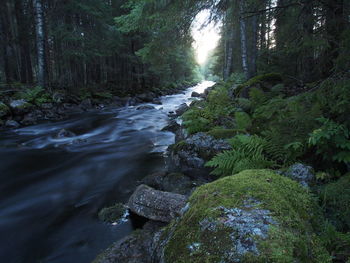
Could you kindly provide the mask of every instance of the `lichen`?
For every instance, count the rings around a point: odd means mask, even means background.
[[[189,199],[190,208],[176,223],[169,226],[174,231],[163,231],[172,234],[164,250],[166,262],[250,262],[330,262],[328,254],[319,241],[310,222],[315,215],[317,205],[310,193],[297,183],[270,170],[247,170],[236,175],[224,178],[198,188]],[[201,244],[194,250],[189,249],[194,244]]]

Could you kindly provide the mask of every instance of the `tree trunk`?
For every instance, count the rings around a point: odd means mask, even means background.
[[[244,16],[244,0],[240,0],[239,2],[240,16],[240,28],[241,46],[241,50],[242,64],[243,72],[247,80],[249,77],[248,61],[247,54],[247,50],[246,31],[246,24]]]
[[[252,29],[252,37],[251,42],[250,57],[249,74],[249,78],[256,76],[257,72],[257,67],[258,47],[258,18],[257,16],[253,16],[251,19]]]
[[[44,22],[44,15],[42,3],[42,0],[33,0],[34,13],[35,17],[36,38],[37,50],[37,64],[38,62],[37,79],[38,85],[42,87],[45,87],[46,81],[46,70],[45,47],[45,43]]]

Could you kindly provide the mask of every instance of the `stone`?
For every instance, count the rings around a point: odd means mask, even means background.
[[[300,163],[296,163],[288,168],[286,172],[282,173],[286,176],[298,182],[305,187],[309,187],[315,180],[315,175],[311,166],[308,166]]]
[[[16,128],[20,127],[20,125],[17,121],[13,120],[8,120],[5,122],[5,126],[9,128]]]
[[[83,100],[80,104],[80,106],[83,110],[87,110],[92,108],[92,104],[91,99],[87,99]]]
[[[156,94],[152,92],[147,92],[149,93],[144,93],[137,96],[137,98],[144,102],[152,102],[153,100],[156,96]]]
[[[52,109],[53,108],[53,104],[51,103],[43,103],[42,105],[41,103],[41,108],[44,109]]]
[[[182,211],[182,215],[165,228],[154,235],[155,262],[166,263],[174,263],[187,262],[196,263],[209,262],[213,263],[234,262],[307,262],[313,263],[324,262],[331,262],[331,257],[317,235],[311,222],[318,217],[317,203],[309,192],[296,182],[284,176],[279,175],[270,170],[247,170],[238,174],[220,179],[214,182],[198,187],[189,199],[189,203]]]
[[[56,139],[66,138],[75,137],[76,135],[76,134],[70,131],[65,129],[61,129],[55,136]]]
[[[160,98],[156,98],[154,99],[153,99],[152,103],[159,105],[162,105],[162,102]]]
[[[168,125],[163,128],[162,131],[170,131],[174,133],[176,133],[176,132],[180,127],[180,126],[177,122],[177,121],[173,119],[169,121]]]
[[[138,110],[151,110],[155,109],[155,107],[150,105],[143,105],[139,106],[135,109]]]
[[[29,125],[33,125],[37,123],[37,117],[35,113],[28,113],[30,114],[26,114],[21,122],[21,124],[25,125],[25,126]]]
[[[135,191],[130,198],[128,202],[128,206],[130,211],[138,215],[152,220],[164,222],[169,222],[180,214],[181,209],[185,207],[187,198],[183,195],[167,192],[159,191],[152,188],[146,185],[140,185]]]
[[[26,113],[30,112],[34,107],[33,105],[29,103],[25,100],[23,99],[19,99],[21,100],[15,100],[11,101],[10,106],[12,110],[15,115],[23,115]]]
[[[154,244],[153,237],[158,230],[166,224],[160,222],[150,221],[144,225],[142,229],[135,231],[130,235],[126,237],[115,243],[104,252],[97,257],[92,263],[154,263],[153,258]]]
[[[180,116],[184,113],[189,109],[189,106],[185,103],[184,103],[180,105],[176,111],[176,115],[179,116]]]
[[[189,177],[184,175],[185,174],[177,173],[158,172],[149,175],[142,179],[142,183],[147,185],[158,190],[186,195],[189,195],[195,188],[204,183],[205,182],[197,180],[197,181],[193,180]]]
[[[123,221],[123,217],[128,214],[127,208],[122,204],[118,203],[110,207],[106,207],[102,209],[101,210],[98,214],[99,219],[102,221],[110,223],[114,223],[119,221]]]
[[[193,91],[195,92],[192,92],[191,97],[193,97],[200,98],[201,96],[201,94],[197,92]]]

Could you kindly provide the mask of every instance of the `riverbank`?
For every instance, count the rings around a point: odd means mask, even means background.
[[[267,74],[242,83],[238,78],[229,83],[219,83],[207,92],[204,101],[195,101],[182,116],[182,125],[172,124],[170,128],[177,136],[177,142],[169,147],[167,171],[148,175],[126,203],[126,207],[132,212],[150,220],[142,229],[119,241],[98,257],[94,262],[143,262],[147,263],[164,262],[295,262],[347,262],[350,255],[349,222],[350,218],[346,208],[350,205],[350,198],[345,189],[349,188],[347,160],[320,160],[318,156],[324,154],[320,148],[320,141],[314,137],[317,131],[327,132],[327,123],[320,128],[320,119],[343,100],[335,94],[344,94],[348,81],[346,77],[329,79],[314,87],[304,87],[294,94],[289,92],[296,89],[284,85],[282,76],[275,74]],[[333,95],[322,101],[314,101],[330,91]],[[335,116],[339,122],[345,115],[342,109]],[[327,153],[333,144],[329,141],[326,146]],[[335,205],[335,199],[344,206]],[[334,195],[336,188],[342,193]],[[330,140],[332,135],[324,135]],[[345,133],[344,142],[348,139]]]
[[[0,97],[0,128],[15,128],[33,125],[38,123],[42,123],[46,121],[54,121],[67,119],[71,115],[93,110],[100,110],[105,108],[116,107],[134,106],[145,103],[161,104],[159,97],[179,93],[184,91],[195,84],[188,84],[186,85],[174,86],[161,89],[157,89],[147,92],[136,94],[132,96],[117,96],[108,90],[103,92],[82,90],[75,93],[68,93],[62,90],[49,92],[45,91],[39,87],[15,90],[7,93]]]

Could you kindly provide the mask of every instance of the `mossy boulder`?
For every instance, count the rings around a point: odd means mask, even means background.
[[[30,103],[23,99],[19,99],[21,100],[15,100],[11,101],[10,106],[14,114],[18,115],[22,115],[31,111],[34,107],[34,105]]]
[[[316,235],[312,223],[318,213],[317,205],[310,193],[296,182],[268,170],[246,170],[236,175],[224,178],[198,188],[189,199],[188,210],[177,220],[167,227],[159,237],[159,249],[157,253],[160,262],[172,263],[189,262],[195,263],[210,262],[316,262],[330,262],[330,257]]]
[[[259,75],[250,79],[244,83],[240,85],[236,86],[235,90],[234,91],[235,95],[239,97],[248,98],[249,96],[249,90],[252,88],[258,88],[264,91],[270,91],[272,87],[282,82],[282,76],[278,73],[267,73],[269,74],[265,74]]]
[[[216,139],[226,139],[231,138],[238,134],[245,131],[237,129],[223,129],[218,128],[210,130],[207,134],[215,138]]]
[[[98,216],[100,220],[105,222],[112,223],[120,221],[127,212],[127,208],[122,204],[120,203],[116,203],[116,204],[110,207],[106,207],[101,210],[98,214]]]
[[[10,109],[7,105],[0,101],[0,118],[4,117],[5,116],[10,114]]]

